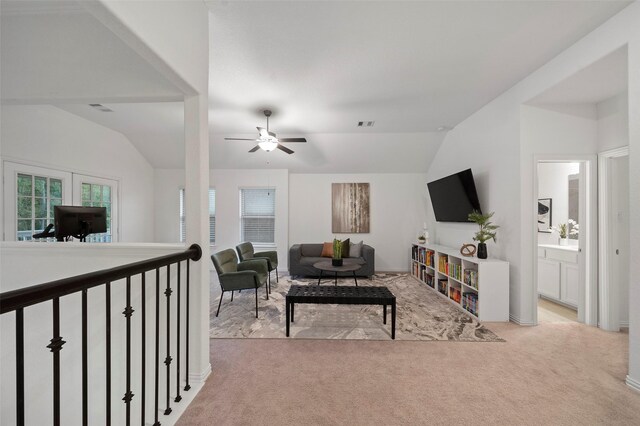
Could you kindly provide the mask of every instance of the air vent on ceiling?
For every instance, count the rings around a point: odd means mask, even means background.
[[[375,123],[375,121],[359,121],[357,127],[373,127]]]
[[[90,104],[88,105],[102,112],[112,112],[114,111],[110,109],[101,104]]]

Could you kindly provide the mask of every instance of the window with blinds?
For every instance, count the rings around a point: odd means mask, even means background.
[[[263,188],[257,189],[240,189],[241,211],[241,240],[251,242],[257,244],[275,244],[275,189]]]
[[[209,227],[210,243],[211,245],[215,244],[215,189],[210,188],[208,193],[209,203]],[[185,198],[185,190],[180,188],[179,195],[179,201],[180,231],[180,242],[186,242]]]

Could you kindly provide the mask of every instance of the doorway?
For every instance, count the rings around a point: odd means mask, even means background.
[[[534,170],[536,216],[534,246],[535,323],[580,322],[592,325],[597,324],[597,302],[596,281],[592,275],[596,269],[590,260],[593,256],[595,229],[596,206],[593,190],[595,179],[595,158],[536,158]]]

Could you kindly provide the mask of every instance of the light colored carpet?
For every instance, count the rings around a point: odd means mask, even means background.
[[[633,391],[624,384],[628,361],[628,334],[606,332],[577,323],[546,324],[534,327],[492,323],[491,327],[507,341],[500,344],[441,342],[434,344],[416,341],[380,341],[281,339],[211,339],[211,362],[213,371],[201,391],[179,421],[178,425],[279,425],[577,425],[637,425],[640,418],[640,393]]]
[[[473,317],[440,296],[434,291],[406,274],[376,274],[372,280],[362,279],[358,281],[360,286],[386,286],[396,297],[397,311],[396,340],[481,341],[494,342],[503,340]],[[280,277],[278,285],[272,280],[272,291],[269,300],[265,300],[265,289],[259,289],[259,317],[255,319],[255,291],[236,292],[232,303],[229,292],[225,294],[219,316],[215,317],[219,297],[212,302],[212,314],[210,326],[210,336],[214,338],[285,338],[286,315],[285,310],[285,296],[291,284],[316,285],[318,280],[309,278],[294,280],[287,276]],[[339,339],[390,340],[391,310],[388,306],[387,325],[383,324],[383,311],[381,306],[369,305],[337,305],[295,304],[295,322],[291,324],[291,338]],[[353,285],[353,279],[341,279],[338,285]],[[322,286],[331,286],[333,282],[323,281]]]

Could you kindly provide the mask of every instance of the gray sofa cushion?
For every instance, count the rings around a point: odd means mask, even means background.
[[[303,257],[321,257],[323,246],[323,244],[300,244],[301,253]]]

